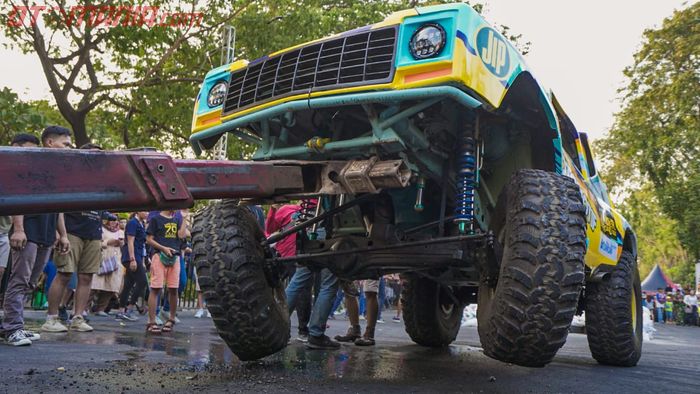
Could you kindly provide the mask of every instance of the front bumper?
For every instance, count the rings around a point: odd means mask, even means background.
[[[427,100],[431,103],[444,99],[451,99],[468,108],[477,108],[483,104],[459,88],[448,86],[438,86],[436,87],[356,93],[323,97],[317,97],[286,102],[236,118],[192,135],[190,141],[196,154],[199,155],[205,147],[202,141],[215,139],[222,134],[229,132],[250,143],[259,144],[263,141],[239,129],[252,123],[276,117],[288,112],[352,105],[376,103],[398,103],[402,101],[417,100]],[[352,148],[357,148],[365,145],[369,146],[382,142],[373,137],[367,137],[344,141],[330,142],[323,147],[325,151],[341,150],[349,148],[348,144],[352,144]],[[277,157],[269,157],[268,159],[291,157],[298,154],[306,152],[313,149],[305,146],[299,146],[276,150]],[[393,117],[382,121],[381,128],[390,127],[394,122],[404,118],[405,114],[400,113]]]

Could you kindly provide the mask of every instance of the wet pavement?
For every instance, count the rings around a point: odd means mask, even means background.
[[[191,312],[184,311],[174,333],[148,337],[144,332],[145,322],[121,323],[109,318],[92,317],[90,322],[97,330],[92,333],[42,334],[42,339],[24,348],[0,347],[0,369],[4,372],[0,392],[24,392],[45,393],[68,392],[339,392],[572,392],[700,392],[700,327],[660,326],[654,341],[644,343],[644,355],[636,368],[617,368],[600,366],[591,357],[584,334],[571,334],[565,346],[549,366],[538,369],[523,368],[488,359],[481,352],[475,327],[463,327],[455,344],[445,349],[429,349],[412,344],[403,330],[403,325],[388,321],[378,326],[376,347],[364,348],[348,345],[335,352],[306,350],[302,344],[294,340],[285,350],[259,361],[242,363],[235,357],[218,336],[210,319],[194,319]],[[348,323],[343,319],[330,321],[329,335],[333,336],[344,332]],[[38,329],[42,313],[30,312],[29,328]]]

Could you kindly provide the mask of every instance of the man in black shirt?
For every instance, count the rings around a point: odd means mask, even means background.
[[[6,343],[14,346],[31,345],[31,341],[40,339],[40,335],[24,329],[23,311],[25,296],[30,290],[34,272],[42,272],[49,258],[52,247],[56,244],[59,253],[64,254],[68,252],[70,246],[65,229],[63,214],[40,214],[38,215],[21,215],[13,216],[12,220],[13,226],[10,237],[10,245],[13,249],[12,258],[12,273],[9,279],[5,295],[2,329],[5,335]],[[45,148],[63,148],[71,146],[71,135],[69,130],[58,126],[51,126],[46,128],[42,134],[42,142]],[[60,235],[57,240],[57,230]]]
[[[156,307],[158,296],[167,281],[168,296],[171,307],[170,317],[162,328],[162,332],[171,332],[175,322],[177,306],[180,266],[178,259],[180,251],[181,239],[186,238],[186,227],[187,211],[183,209],[181,219],[176,218],[174,211],[163,211],[150,219],[147,230],[147,244],[153,248],[151,259],[151,289],[149,297],[149,322],[146,330],[151,333],[161,332],[155,322],[156,316]]]

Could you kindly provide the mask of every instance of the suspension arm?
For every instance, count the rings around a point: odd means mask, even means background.
[[[174,160],[166,154],[152,151],[126,151],[112,152],[106,151],[0,147],[0,215],[99,210],[128,211],[190,208],[197,199],[230,198],[265,198],[286,193],[299,193],[304,191],[301,167],[292,165],[276,166],[270,163],[234,161]]]

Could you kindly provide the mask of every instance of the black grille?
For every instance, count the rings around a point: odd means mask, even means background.
[[[223,113],[228,114],[262,102],[290,95],[349,86],[391,82],[393,77],[395,49],[397,30],[396,26],[387,28],[363,31],[309,45],[271,57],[256,60],[243,69],[232,72]]]

